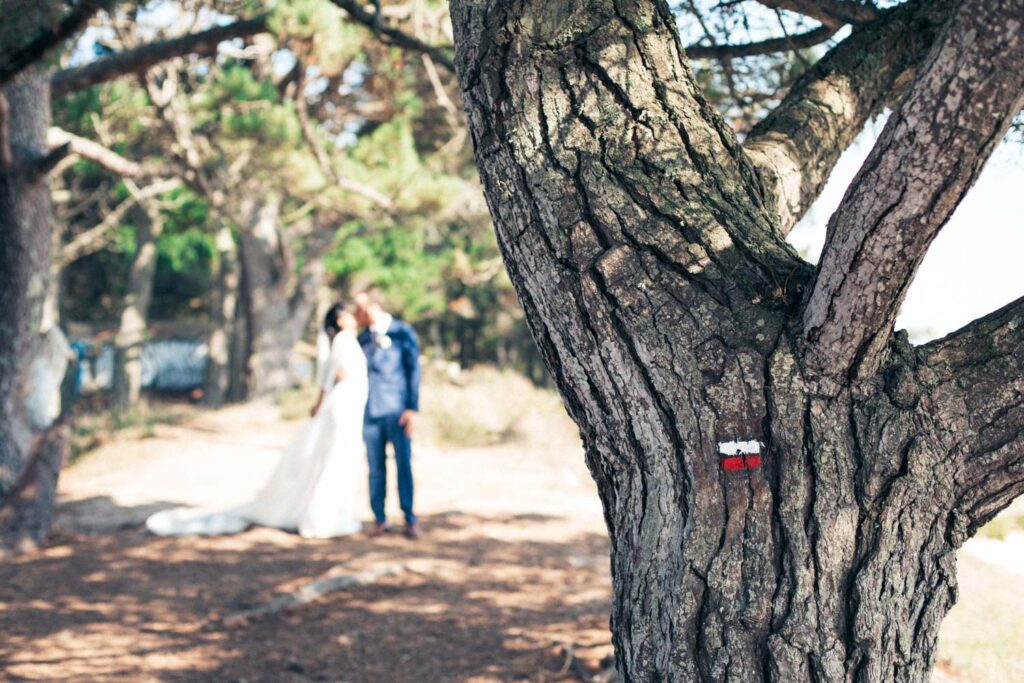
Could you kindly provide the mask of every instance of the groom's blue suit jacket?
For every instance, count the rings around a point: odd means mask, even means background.
[[[369,393],[366,412],[367,419],[396,415],[408,409],[419,411],[419,389],[420,381],[419,346],[415,331],[411,326],[394,318],[388,329],[387,336],[390,340],[390,344],[374,338],[373,333],[368,329],[363,330],[358,339],[367,359],[369,378]]]

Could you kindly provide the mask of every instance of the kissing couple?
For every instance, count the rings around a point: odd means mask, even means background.
[[[400,505],[405,517],[404,535],[415,540],[423,533],[413,509],[414,490],[411,463],[411,441],[419,410],[419,343],[412,327],[388,314],[379,291],[369,290],[358,294],[350,305],[333,304],[324,320],[318,378],[320,391],[307,422],[303,424],[282,453],[279,462],[263,489],[248,503],[226,510],[176,508],[157,512],[146,520],[147,529],[158,535],[215,535],[241,532],[253,524],[295,531],[306,538],[328,538],[358,533],[362,528],[358,509],[359,459],[365,451],[369,467],[369,499],[375,520],[369,535],[377,537],[389,531],[385,514],[387,445],[392,445],[397,473]]]

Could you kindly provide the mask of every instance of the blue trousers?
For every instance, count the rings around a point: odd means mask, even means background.
[[[385,503],[387,484],[386,461],[386,447],[389,442],[393,445],[397,474],[400,505],[408,524],[415,523],[417,518],[413,512],[413,479],[411,467],[411,441],[398,421],[400,414],[375,418],[367,418],[364,423],[364,439],[366,444],[369,467],[369,486],[371,507],[377,522],[386,522]]]

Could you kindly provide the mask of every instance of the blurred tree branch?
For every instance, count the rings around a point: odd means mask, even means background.
[[[770,8],[788,10],[814,19],[827,26],[837,29],[846,24],[860,24],[874,20],[879,15],[873,5],[847,0],[757,0],[760,4]]]
[[[0,45],[0,54],[5,57],[0,62],[0,87],[5,84],[26,68],[43,59],[86,25],[89,20],[99,11],[112,4],[113,0],[81,0],[77,3],[69,2],[70,10],[55,26],[41,25],[34,27],[25,27],[21,34],[34,34],[32,38],[25,44],[12,50],[7,46]],[[16,20],[9,18],[9,12],[18,10],[12,3],[5,2],[5,23],[14,28]]]
[[[706,45],[695,44],[685,48],[686,54],[691,58],[729,59],[765,55],[789,50],[796,51],[817,45],[826,41],[836,33],[838,29],[832,26],[825,25],[800,34],[769,39],[743,44]]]
[[[330,0],[333,4],[344,10],[353,20],[367,27],[385,43],[427,54],[437,63],[442,65],[453,74],[455,69],[451,54],[454,48],[450,46],[437,46],[428,44],[414,36],[384,22],[380,13],[370,11],[354,0]]]
[[[141,73],[161,62],[176,57],[192,54],[213,53],[221,42],[268,32],[265,16],[251,19],[244,19],[225,25],[167,40],[146,44],[132,49],[128,49],[79,67],[71,68],[56,72],[52,77],[51,86],[52,96],[56,98],[81,89],[125,75]]]

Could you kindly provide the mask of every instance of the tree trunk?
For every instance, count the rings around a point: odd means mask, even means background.
[[[137,405],[141,394],[142,382],[142,351],[146,336],[148,315],[157,263],[157,244],[163,225],[163,220],[158,210],[152,207],[146,201],[138,212],[138,227],[136,233],[136,249],[129,273],[129,290],[122,310],[119,330],[115,340],[113,378],[113,408],[120,411]]]
[[[41,329],[47,329],[60,326],[63,314],[62,305],[63,269],[60,259],[55,257],[51,259],[49,275],[47,285],[47,291],[44,299]],[[52,231],[52,254],[57,255],[64,244],[58,229]]]
[[[598,486],[612,543],[613,609],[611,623],[619,672],[626,681],[924,682],[930,675],[941,620],[956,599],[955,550],[994,507],[984,495],[975,496],[978,511],[963,509],[965,457],[978,430],[963,395],[956,399],[943,352],[911,347],[902,336],[884,338],[882,361],[873,376],[829,383],[808,366],[800,313],[816,274],[784,241],[776,201],[735,138],[700,92],[679,44],[674,19],[665,2],[452,0],[458,70],[478,164],[503,256],[542,355],[585,442],[587,463]],[[1004,350],[1002,381],[1020,381],[1023,361]],[[1019,445],[1021,431],[1007,428],[989,449]],[[982,111],[990,126],[980,140],[999,139],[1001,123]],[[1019,339],[1014,317],[998,339]],[[1005,486],[991,495],[1005,505]]]
[[[25,549],[40,544],[50,523],[57,476],[64,457],[65,421],[56,421],[62,411],[60,391],[71,352],[58,327],[42,330],[44,302],[49,288],[52,242],[52,210],[49,193],[48,172],[58,157],[47,149],[45,139],[50,117],[48,75],[36,70],[24,72],[0,92],[0,286],[0,417],[0,539],[6,548]]]
[[[251,347],[250,324],[248,313],[249,290],[246,285],[246,273],[239,262],[239,285],[234,318],[230,340],[228,374],[229,378],[227,400],[231,402],[240,402],[246,400],[250,397],[250,380],[249,359],[251,355]]]
[[[231,370],[231,345],[234,338],[239,286],[239,272],[237,246],[230,227],[222,226],[218,231],[216,238],[218,257],[214,288],[211,320],[212,328],[207,341],[208,359],[204,374],[204,388],[203,403],[216,408],[223,404],[231,394],[232,375]],[[233,381],[241,384],[240,376]]]
[[[249,397],[262,396],[288,387],[292,384],[291,351],[303,333],[316,304],[316,294],[323,268],[319,258],[313,258],[299,275],[295,273],[292,253],[279,229],[278,220],[279,203],[275,198],[258,203],[248,200],[242,210],[242,215],[248,217],[246,228],[239,233],[239,252],[243,271],[244,309],[247,331],[249,337],[247,367]]]

